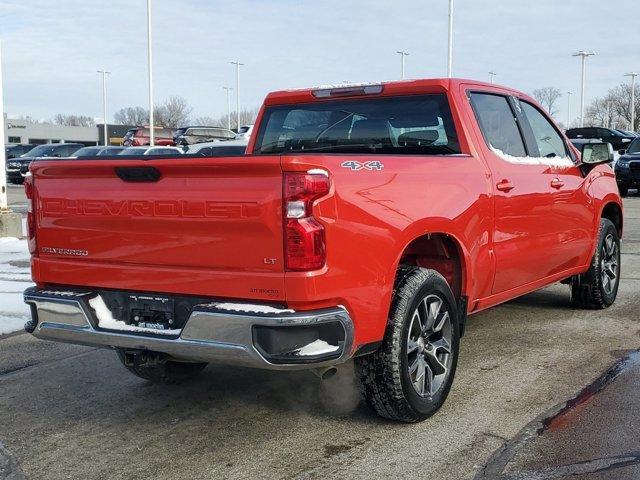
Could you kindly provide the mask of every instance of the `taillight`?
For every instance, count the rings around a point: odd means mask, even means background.
[[[24,183],[25,195],[27,199],[27,237],[29,250],[31,254],[35,254],[37,250],[36,241],[36,217],[34,197],[34,183],[33,176],[29,173],[24,179]]]
[[[285,266],[287,270],[296,271],[305,271],[318,269],[324,266],[326,258],[325,233],[323,225],[313,218],[312,211],[313,202],[328,193],[330,189],[330,181],[327,174],[308,173],[284,173],[284,220]]]

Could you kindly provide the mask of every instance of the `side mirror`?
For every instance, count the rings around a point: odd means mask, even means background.
[[[626,149],[620,149],[619,151],[618,149],[618,154],[620,155],[624,155],[626,153]]]
[[[610,143],[587,143],[582,146],[582,163],[585,164],[592,165],[611,162],[614,160],[613,149]]]

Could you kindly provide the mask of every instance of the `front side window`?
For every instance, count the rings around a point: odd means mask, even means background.
[[[461,153],[447,98],[443,93],[430,95],[377,98],[365,98],[354,100],[331,100],[307,104],[276,106],[267,109],[258,136],[254,153],[261,154],[304,153],[308,152],[339,153],[441,155]]]
[[[526,154],[524,143],[517,124],[514,113],[506,97],[499,95],[484,93],[471,93],[471,103],[484,137],[489,146],[511,156],[518,157],[524,157]]]
[[[49,145],[44,145],[33,148],[22,156],[29,157],[41,157],[50,156],[54,151],[56,147]]]
[[[640,153],[640,137],[637,137],[637,138],[633,140],[631,144],[629,146],[626,153],[631,154],[636,154]]]
[[[525,115],[532,130],[538,152],[532,152],[532,156],[545,157],[549,158],[556,157],[568,157],[567,149],[562,137],[546,117],[535,107],[527,102],[521,101],[520,104]]]
[[[611,130],[602,128],[598,128],[597,131],[597,136],[600,138],[607,138],[617,136],[615,132]]]

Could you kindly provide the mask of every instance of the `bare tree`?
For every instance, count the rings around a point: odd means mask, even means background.
[[[191,121],[190,116],[192,109],[184,98],[179,96],[172,96],[159,105],[156,105],[154,109],[154,122],[157,126],[161,126],[169,128],[176,128],[188,125]],[[128,107],[118,110],[114,115],[114,119],[117,124],[128,125],[138,125],[136,126],[148,125],[149,119],[148,110],[140,106],[136,107]],[[201,116],[194,119],[193,122],[198,125],[227,127],[227,113],[217,117],[207,116]],[[259,108],[248,108],[240,111],[240,120],[242,125],[249,125],[254,123],[258,114]],[[235,123],[236,113],[231,111],[232,125]]]
[[[194,121],[196,124],[204,126],[212,126],[227,127],[228,123],[228,114],[224,114],[217,117],[205,116],[197,117]],[[240,111],[240,119],[241,125],[250,125],[254,123],[258,114],[259,108],[251,108],[249,109],[244,109]],[[235,128],[236,113],[232,110],[231,115],[231,124],[232,128]]]
[[[82,115],[60,114],[61,113],[54,115],[53,122],[55,124],[69,126],[81,126],[86,127],[96,125],[92,117]]]
[[[534,90],[533,93],[534,98],[544,107],[546,108],[550,115],[554,116],[557,112],[555,105],[557,101],[562,95],[561,91],[554,87],[543,87],[543,88]]]
[[[129,107],[123,108],[114,113],[114,120],[116,124],[125,125],[136,126],[140,126],[145,125],[149,123],[149,117],[148,110],[138,106],[139,107]]]
[[[192,109],[184,98],[179,96],[172,96],[166,100],[160,106],[156,106],[154,110],[154,116],[158,125],[170,128],[177,128],[186,125],[189,121],[189,117],[192,111]]]
[[[634,127],[630,125],[631,117],[631,88],[629,84],[623,83],[616,87],[609,90],[607,94],[603,97],[594,99],[586,109],[585,120],[589,125],[616,128],[623,128],[636,131],[640,128],[640,119],[636,115]],[[635,100],[635,111],[640,112],[640,95],[636,95]]]
[[[223,126],[221,125],[220,125],[218,119],[214,119],[213,117],[207,116],[199,116],[201,117],[196,117],[193,121],[194,125],[205,126]],[[224,126],[226,127],[226,120]]]

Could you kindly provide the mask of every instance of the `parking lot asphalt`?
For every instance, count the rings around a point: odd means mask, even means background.
[[[350,363],[340,368],[339,375],[323,382],[307,372],[283,373],[215,366],[208,367],[199,379],[184,386],[154,386],[127,373],[112,351],[38,341],[25,333],[0,338],[0,443],[0,477],[7,472],[35,479],[81,478],[164,479],[203,478],[346,478],[363,479],[419,477],[423,479],[510,478],[627,478],[616,465],[638,469],[630,459],[640,448],[637,419],[630,418],[638,412],[637,394],[640,375],[633,352],[640,347],[640,197],[625,199],[625,231],[622,247],[622,280],[616,304],[604,311],[575,310],[570,306],[568,286],[557,284],[469,318],[456,378],[448,402],[434,417],[420,424],[403,425],[381,420],[359,403]]]

